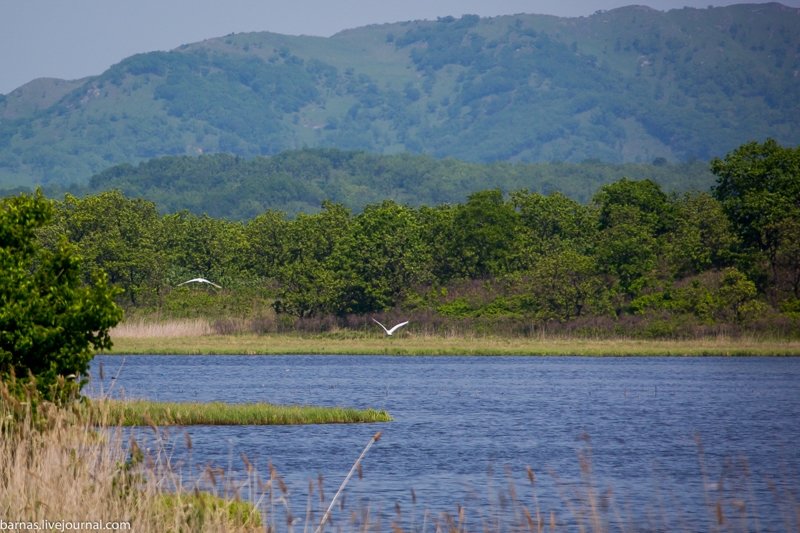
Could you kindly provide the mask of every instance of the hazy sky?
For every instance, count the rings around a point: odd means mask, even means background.
[[[599,9],[609,9],[637,3],[664,10],[689,6],[728,5],[742,2],[723,0],[490,0],[294,0],[290,2],[267,0],[0,0],[0,94],[4,94],[37,77],[73,79],[99,74],[110,66],[135,53],[172,49],[180,45],[233,33],[252,31],[269,31],[283,34],[329,36],[341,30],[370,24],[473,14],[488,16],[522,13],[551,14],[561,16],[587,16]],[[800,8],[800,0],[783,0],[783,4]]]

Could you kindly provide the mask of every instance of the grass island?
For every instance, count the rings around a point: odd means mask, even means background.
[[[130,426],[247,425],[280,425],[387,422],[392,420],[391,416],[383,410],[311,406],[277,405],[266,403],[232,404],[220,402],[159,402],[147,400],[120,400],[105,399],[92,402],[94,407],[101,413],[100,419],[111,425]]]

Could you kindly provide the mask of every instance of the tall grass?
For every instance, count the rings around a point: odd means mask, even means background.
[[[183,319],[164,321],[140,320],[125,321],[113,328],[110,333],[115,339],[130,338],[152,338],[175,337],[198,337],[215,333],[209,320],[198,318],[194,319]]]
[[[362,410],[338,407],[300,406],[288,406],[263,403],[239,404],[230,404],[219,402],[202,403],[182,402],[157,402],[145,400],[100,400],[93,402],[100,411],[107,413],[108,420],[112,425],[135,426],[199,425],[277,425],[387,422],[393,420],[386,411],[370,409]]]
[[[181,478],[171,470],[156,467],[165,463],[163,452],[145,455],[133,441],[129,442],[119,428],[97,431],[98,423],[105,424],[102,413],[95,412],[101,419],[86,416],[86,410],[77,407],[59,408],[40,402],[34,411],[30,402],[21,402],[3,390],[0,401],[0,519],[18,529],[93,529],[150,532],[206,531],[213,532],[263,531],[263,520],[254,503],[224,499],[212,493],[202,494],[183,484]]]

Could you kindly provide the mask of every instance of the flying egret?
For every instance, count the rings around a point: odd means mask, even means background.
[[[402,322],[396,325],[389,329],[386,328],[383,324],[376,320],[377,319],[372,318],[372,320],[382,327],[385,332],[387,336],[391,336],[395,331],[409,323],[407,322],[409,321]]]
[[[203,283],[208,284],[216,288],[220,289],[223,288],[219,285],[208,280],[204,278],[195,278],[186,281],[179,284],[177,285],[179,286],[190,283]]]

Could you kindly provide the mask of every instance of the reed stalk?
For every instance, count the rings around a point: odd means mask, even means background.
[[[360,466],[361,462],[373,444],[379,440],[382,432],[377,432],[370,440],[365,447],[360,455],[354,463],[337,491],[333,497],[321,520],[319,525],[314,533],[320,533],[328,519],[333,508],[337,500],[351,478],[353,474]]]

